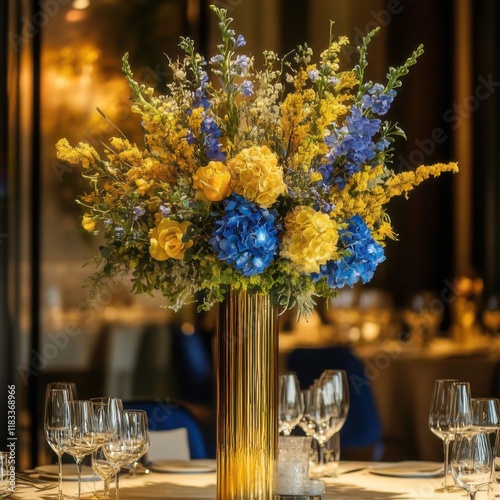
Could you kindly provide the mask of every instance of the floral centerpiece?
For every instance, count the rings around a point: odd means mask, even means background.
[[[395,136],[405,136],[399,127],[381,118],[388,112],[403,77],[423,52],[421,45],[400,68],[390,68],[384,85],[364,80],[367,46],[376,30],[367,35],[359,49],[359,62],[351,69],[341,70],[338,55],[347,38],[332,39],[316,61],[308,45],[299,46],[292,56],[281,58],[273,52],[265,52],[263,69],[254,69],[254,59],[241,52],[246,40],[231,29],[226,10],[215,8],[222,37],[217,54],[207,60],[195,50],[193,39],[180,38],[184,58],[169,62],[173,78],[165,95],[155,95],[155,90],[135,82],[126,54],[123,59],[123,71],[132,91],[133,111],[141,115],[145,143],[141,147],[122,137],[112,138],[102,154],[84,142],[72,148],[64,138],[57,143],[58,158],[81,166],[90,189],[79,201],[84,208],[83,227],[93,234],[103,233],[107,243],[97,259],[103,264],[92,280],[97,287],[115,276],[132,271],[133,293],[161,292],[175,310],[197,295],[202,297],[201,307],[207,309],[224,298],[229,287],[270,295],[273,303],[287,309],[297,305],[299,315],[311,313],[315,296],[330,297],[341,287],[370,280],[378,264],[384,260],[384,241],[395,236],[385,205],[392,197],[405,194],[426,178],[457,169],[456,163],[420,167],[415,170],[396,173],[390,168]]]
[[[57,143],[58,158],[81,166],[89,190],[78,200],[85,210],[82,225],[89,233],[104,235],[105,244],[96,259],[101,265],[91,279],[95,292],[108,280],[123,274],[131,276],[133,293],[161,292],[174,310],[198,296],[201,309],[226,300],[219,317],[217,351],[217,492],[219,500],[271,499],[273,491],[273,462],[277,437],[277,322],[276,311],[296,307],[299,315],[310,315],[317,297],[332,298],[340,287],[369,281],[384,257],[384,241],[396,237],[385,207],[392,197],[406,194],[428,177],[458,171],[455,163],[424,166],[397,174],[391,167],[395,138],[405,135],[398,126],[384,120],[403,78],[424,50],[419,46],[401,67],[389,69],[385,84],[366,81],[367,47],[376,30],[368,34],[359,48],[359,62],[351,69],[341,69],[339,55],[348,38],[330,36],[328,47],[315,60],[311,49],[304,44],[286,58],[265,51],[263,68],[255,69],[253,58],[241,53],[246,40],[232,30],[225,10],[212,7],[219,19],[221,39],[217,54],[206,61],[190,38],[181,38],[182,59],[169,60],[172,79],[164,96],[135,82],[126,54],[123,59],[123,71],[132,91],[132,110],[141,115],[144,145],[135,145],[122,135],[109,140],[102,153],[84,142],[72,147],[64,138]]]

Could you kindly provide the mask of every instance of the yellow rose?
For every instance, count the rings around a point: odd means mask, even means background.
[[[180,223],[169,218],[165,218],[160,220],[156,227],[150,231],[149,235],[150,241],[150,247],[149,251],[151,256],[155,259],[160,261],[164,261],[170,258],[182,260],[184,257],[185,251],[193,245],[193,241],[183,242],[183,238],[187,230],[191,223],[187,221]]]
[[[193,187],[197,190],[196,199],[200,199],[206,202],[219,201],[231,194],[231,186],[230,188],[231,175],[228,169],[222,162],[216,161],[210,161],[208,165],[203,167],[198,168],[193,177]]]
[[[84,214],[83,218],[82,219],[82,226],[85,230],[89,232],[93,232],[95,227],[96,223],[89,214]]]
[[[277,156],[266,146],[252,146],[252,147],[244,149],[232,159],[228,161],[228,167],[231,172],[234,191],[248,200],[256,203],[262,207],[267,208],[275,202],[278,196],[286,191],[286,186],[283,180],[283,173],[281,168],[277,164]]]
[[[283,237],[280,255],[291,260],[300,271],[308,274],[319,272],[321,265],[336,257],[337,251],[338,232],[334,223],[327,214],[315,211],[312,207],[298,206],[292,212],[288,213],[285,219],[285,233]]]

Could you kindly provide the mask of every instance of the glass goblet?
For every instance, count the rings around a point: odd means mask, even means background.
[[[451,453],[451,468],[453,477],[458,484],[469,493],[470,500],[474,500],[477,492],[479,488],[489,483],[490,478],[492,471],[492,451],[488,435],[480,432],[464,432],[455,436]]]
[[[300,389],[300,385],[296,373],[289,372],[284,374],[280,374],[278,382],[279,394],[278,393],[279,403],[279,430],[286,436],[290,435],[294,427],[299,423],[302,418],[304,409],[303,410],[304,403]]]
[[[76,396],[76,388],[74,383],[49,383],[46,389],[44,415],[44,431],[47,442],[56,454],[58,461],[58,488],[57,499],[62,500],[64,497],[62,490],[63,473],[62,472],[62,457],[65,452],[65,447],[68,442],[71,431],[71,411],[70,404]]]
[[[496,398],[474,398],[471,400],[472,414],[472,427],[474,431],[489,433],[496,433],[500,426],[500,400]]]
[[[102,446],[95,450],[92,454],[92,468],[95,473],[103,480],[103,499],[108,500],[109,498],[109,484],[119,469],[117,465],[111,462],[107,459]]]
[[[77,498],[81,499],[81,483],[82,461],[84,457],[90,454],[97,449],[99,445],[94,430],[94,423],[91,402],[87,400],[78,400],[70,403],[71,413],[71,433],[64,450],[74,458],[77,466],[78,486]]]
[[[123,414],[125,432],[127,433],[126,446],[128,454],[130,459],[129,463],[131,464],[134,472],[137,465],[138,460],[146,454],[150,446],[150,441],[147,415],[145,411],[137,410],[125,410]]]
[[[449,459],[449,446],[454,437],[452,408],[453,404],[453,388],[455,383],[459,381],[455,379],[439,379],[435,381],[431,400],[429,414],[429,427],[432,432],[443,441],[444,457],[444,479],[442,488],[434,490],[439,493],[444,493],[457,491],[461,489],[454,485],[448,485],[447,478]]]

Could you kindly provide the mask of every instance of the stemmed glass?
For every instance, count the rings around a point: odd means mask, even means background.
[[[94,423],[94,430],[96,437],[96,441],[97,449],[92,452],[92,467],[95,473],[104,480],[104,499],[109,498],[109,482],[116,473],[119,468],[106,460],[102,447],[103,444],[110,440],[114,433],[118,432],[117,425],[116,412],[121,410],[121,401],[114,398],[104,397],[91,399]],[[95,492],[95,480],[94,482],[94,494]]]
[[[91,402],[87,400],[78,400],[70,403],[71,413],[71,433],[65,445],[65,451],[72,456],[75,460],[77,468],[78,482],[78,489],[77,498],[80,499],[81,495],[81,481],[82,461],[85,456],[90,454],[97,449],[99,445],[94,428],[94,420],[92,410]]]
[[[146,454],[150,446],[150,440],[147,415],[145,411],[139,410],[127,410],[123,412],[123,418],[124,428],[127,435],[126,444],[127,451],[129,458],[129,463],[133,464],[134,470],[138,460]]]
[[[430,407],[429,416],[429,427],[432,432],[443,441],[444,455],[444,478],[443,487],[435,491],[438,492],[449,492],[458,491],[459,487],[447,485],[447,475],[449,459],[449,445],[454,436],[454,431],[451,429],[452,425],[453,386],[459,380],[453,379],[439,379],[435,381]]]
[[[457,433],[465,431],[471,426],[472,420],[472,416],[470,392],[470,385],[467,383],[462,383],[455,379],[438,379],[435,383],[431,400],[429,415],[429,428],[438,437],[443,440],[444,454],[444,478],[443,487],[435,490],[437,492],[444,493],[458,491],[458,487],[454,485],[448,485],[447,480],[447,476],[449,460],[449,443],[454,440]]]
[[[119,466],[109,461],[105,454],[102,446],[95,450],[92,454],[92,468],[95,473],[103,480],[103,499],[108,500],[109,498],[109,484],[119,469]]]
[[[311,388],[308,395],[307,410],[307,417],[314,428],[313,437],[317,441],[319,449],[318,460],[318,468],[317,473],[321,474],[322,469],[324,462],[324,450],[326,442],[336,433],[340,431],[346,420],[349,407],[349,395],[347,377],[345,370],[327,370],[322,375],[318,383]]]
[[[121,401],[119,398],[110,398],[109,402],[110,408],[110,417],[113,423],[113,427],[116,431],[112,435],[109,440],[102,445],[103,452],[106,459],[115,466],[117,471],[115,477],[116,485],[115,490],[116,494],[115,498],[119,500],[119,486],[120,468],[134,461],[130,457],[129,451],[127,448],[128,433]]]
[[[467,432],[455,435],[451,456],[451,468],[453,477],[457,483],[464,489],[469,492],[470,500],[474,500],[476,494],[480,487],[488,484],[492,470],[493,455],[488,435],[480,432]]]
[[[293,429],[302,419],[304,410],[304,404],[299,382],[295,372],[289,372],[284,374],[280,374],[278,380],[279,395],[278,393],[279,403],[279,430],[286,436],[290,435]]]
[[[62,456],[65,451],[65,447],[69,439],[71,432],[71,413],[70,404],[76,396],[76,386],[72,383],[67,383],[58,382],[48,384],[46,391],[44,415],[44,430],[47,442],[57,455],[58,459],[58,488],[57,499],[62,500],[64,497],[62,490],[62,482],[63,478],[62,471]]]
[[[500,400],[496,398],[474,398],[471,400],[472,414],[472,424],[473,430],[480,432],[484,432],[489,434],[496,433],[500,425]]]

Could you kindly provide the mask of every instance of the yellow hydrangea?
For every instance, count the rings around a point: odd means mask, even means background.
[[[170,258],[181,260],[184,258],[185,251],[193,245],[193,241],[183,242],[183,239],[191,223],[187,221],[180,223],[169,218],[163,218],[158,222],[156,227],[149,232],[150,244],[149,252],[153,258],[160,261],[164,261]]]
[[[285,228],[280,255],[291,260],[302,273],[318,273],[321,265],[335,258],[337,254],[338,231],[335,224],[328,215],[317,211],[307,206],[297,206],[292,212],[288,213],[285,219]]]
[[[231,179],[231,174],[225,164],[219,161],[210,161],[208,165],[198,168],[193,177],[193,186],[197,191],[196,198],[206,202],[220,201],[231,194],[231,189],[230,185]]]
[[[262,207],[267,208],[275,202],[279,195],[283,194],[286,190],[286,186],[284,182],[282,169],[277,164],[277,156],[266,146],[253,146],[243,150],[232,159],[228,161],[227,165],[231,173],[233,189],[236,193],[241,195],[248,200],[256,203]]]

